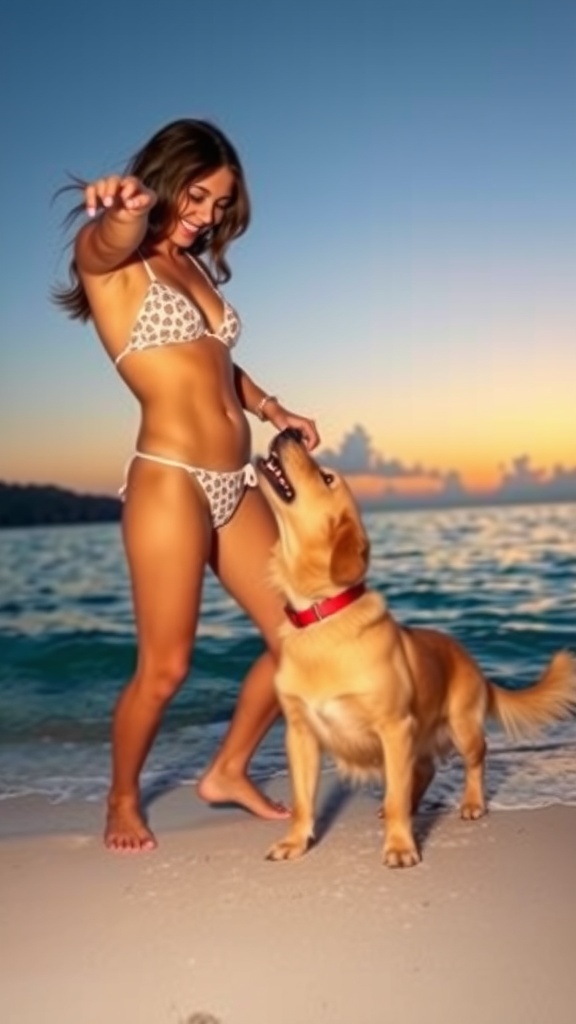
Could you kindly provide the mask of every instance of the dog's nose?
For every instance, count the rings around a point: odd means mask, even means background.
[[[302,431],[298,429],[293,427],[289,427],[280,433],[279,437],[280,439],[291,440],[301,443],[303,442],[303,435]]]

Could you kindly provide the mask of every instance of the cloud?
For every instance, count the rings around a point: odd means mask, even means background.
[[[511,469],[502,466],[503,478],[495,493],[500,500],[532,500],[535,495],[541,500],[576,500],[576,467],[568,470],[561,465],[556,465],[550,473],[538,468],[532,468],[529,455],[521,455],[513,460]]]
[[[338,449],[324,449],[316,456],[320,463],[335,469],[349,477],[371,478],[376,482],[385,481],[385,486],[379,488],[378,493],[361,499],[368,505],[402,506],[468,504],[500,502],[576,501],[576,466],[569,468],[557,464],[551,472],[532,465],[530,455],[522,454],[514,458],[509,466],[500,464],[501,481],[492,491],[479,493],[466,487],[459,472],[455,470],[445,472],[417,463],[410,466],[398,459],[386,457],[376,450],[368,432],[362,425],[357,424],[345,434]],[[407,488],[408,482],[434,484],[426,493],[415,493]]]
[[[416,478],[429,477],[433,479],[438,477],[437,471],[425,469],[418,464],[409,467],[398,459],[388,459],[375,451],[370,436],[363,426],[356,424],[344,437],[338,450],[326,449],[320,451],[316,457],[320,463],[347,475],[366,475],[384,478]]]
[[[544,481],[545,475],[542,470],[534,469],[530,468],[530,456],[526,455],[522,455],[515,458],[512,462],[512,467],[511,471],[507,471],[505,465],[501,464],[500,468],[503,474],[502,488],[508,488],[512,489],[520,487],[539,485]]]
[[[439,474],[442,484],[441,493],[448,497],[461,497],[468,493],[463,483],[460,475],[457,471],[451,470],[444,474]]]

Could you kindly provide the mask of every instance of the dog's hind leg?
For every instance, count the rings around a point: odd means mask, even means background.
[[[465,772],[465,787],[460,809],[461,817],[466,820],[475,820],[482,816],[486,811],[484,792],[484,769],[486,746],[484,734],[481,724],[467,717],[458,717],[450,720],[449,727],[450,733],[456,748],[464,760]]]

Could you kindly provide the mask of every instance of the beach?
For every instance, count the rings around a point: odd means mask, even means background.
[[[419,816],[416,826],[424,860],[413,869],[391,870],[381,866],[381,828],[374,793],[343,789],[331,771],[321,777],[318,842],[304,858],[292,863],[270,863],[263,854],[286,825],[259,821],[236,809],[204,807],[191,786],[181,786],[157,798],[148,810],[161,844],[151,855],[113,855],[100,844],[101,808],[97,803],[67,801],[56,805],[36,796],[2,804],[0,942],[1,950],[0,1019],[3,1024],[281,1024],[404,1022],[408,1024],[572,1024],[576,1010],[576,973],[572,964],[576,938],[576,807],[560,804],[533,809],[494,811],[477,823],[462,822],[455,811]],[[275,798],[289,798],[288,780],[278,776],[266,788]]]
[[[195,783],[219,746],[235,703],[240,681],[261,648],[254,628],[209,576],[206,580],[202,619],[191,676],[169,710],[141,777],[146,809],[161,846],[150,855],[109,854],[101,843],[103,804],[109,782],[111,709],[132,668],[136,648],[129,587],[116,524],[4,531],[0,539],[0,765],[0,1024],[447,1024],[573,1024],[576,1007],[576,718],[555,724],[532,739],[514,743],[489,722],[486,781],[489,815],[475,824],[458,819],[463,767],[457,757],[440,768],[415,822],[424,860],[414,869],[392,871],[381,865],[382,828],[374,789],[343,790],[328,762],[322,775],[317,844],[300,862],[275,864],[265,860],[266,849],[283,834],[286,824],[259,821],[237,809],[206,808],[195,795]],[[400,621],[446,629],[476,655],[490,679],[517,688],[533,683],[556,650],[573,647],[576,612],[576,554],[573,507],[558,506],[426,513],[369,513],[373,579]],[[261,744],[250,767],[254,778],[274,798],[290,801],[282,723],[276,725]]]

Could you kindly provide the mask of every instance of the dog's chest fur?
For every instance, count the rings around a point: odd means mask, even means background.
[[[316,702],[310,699],[302,702],[302,708],[306,721],[323,748],[335,757],[341,769],[349,774],[357,770],[364,771],[380,768],[382,761],[382,748],[380,740],[370,724],[370,716],[364,708],[361,699],[356,696],[343,696],[329,700]]]
[[[349,774],[367,774],[382,767],[382,746],[373,724],[380,719],[380,709],[387,704],[387,695],[381,684],[381,659],[378,649],[371,645],[368,656],[361,644],[351,642],[346,630],[342,628],[349,616],[345,616],[339,621],[289,635],[283,644],[276,685],[286,716],[312,730],[322,748],[334,756],[341,770]]]

